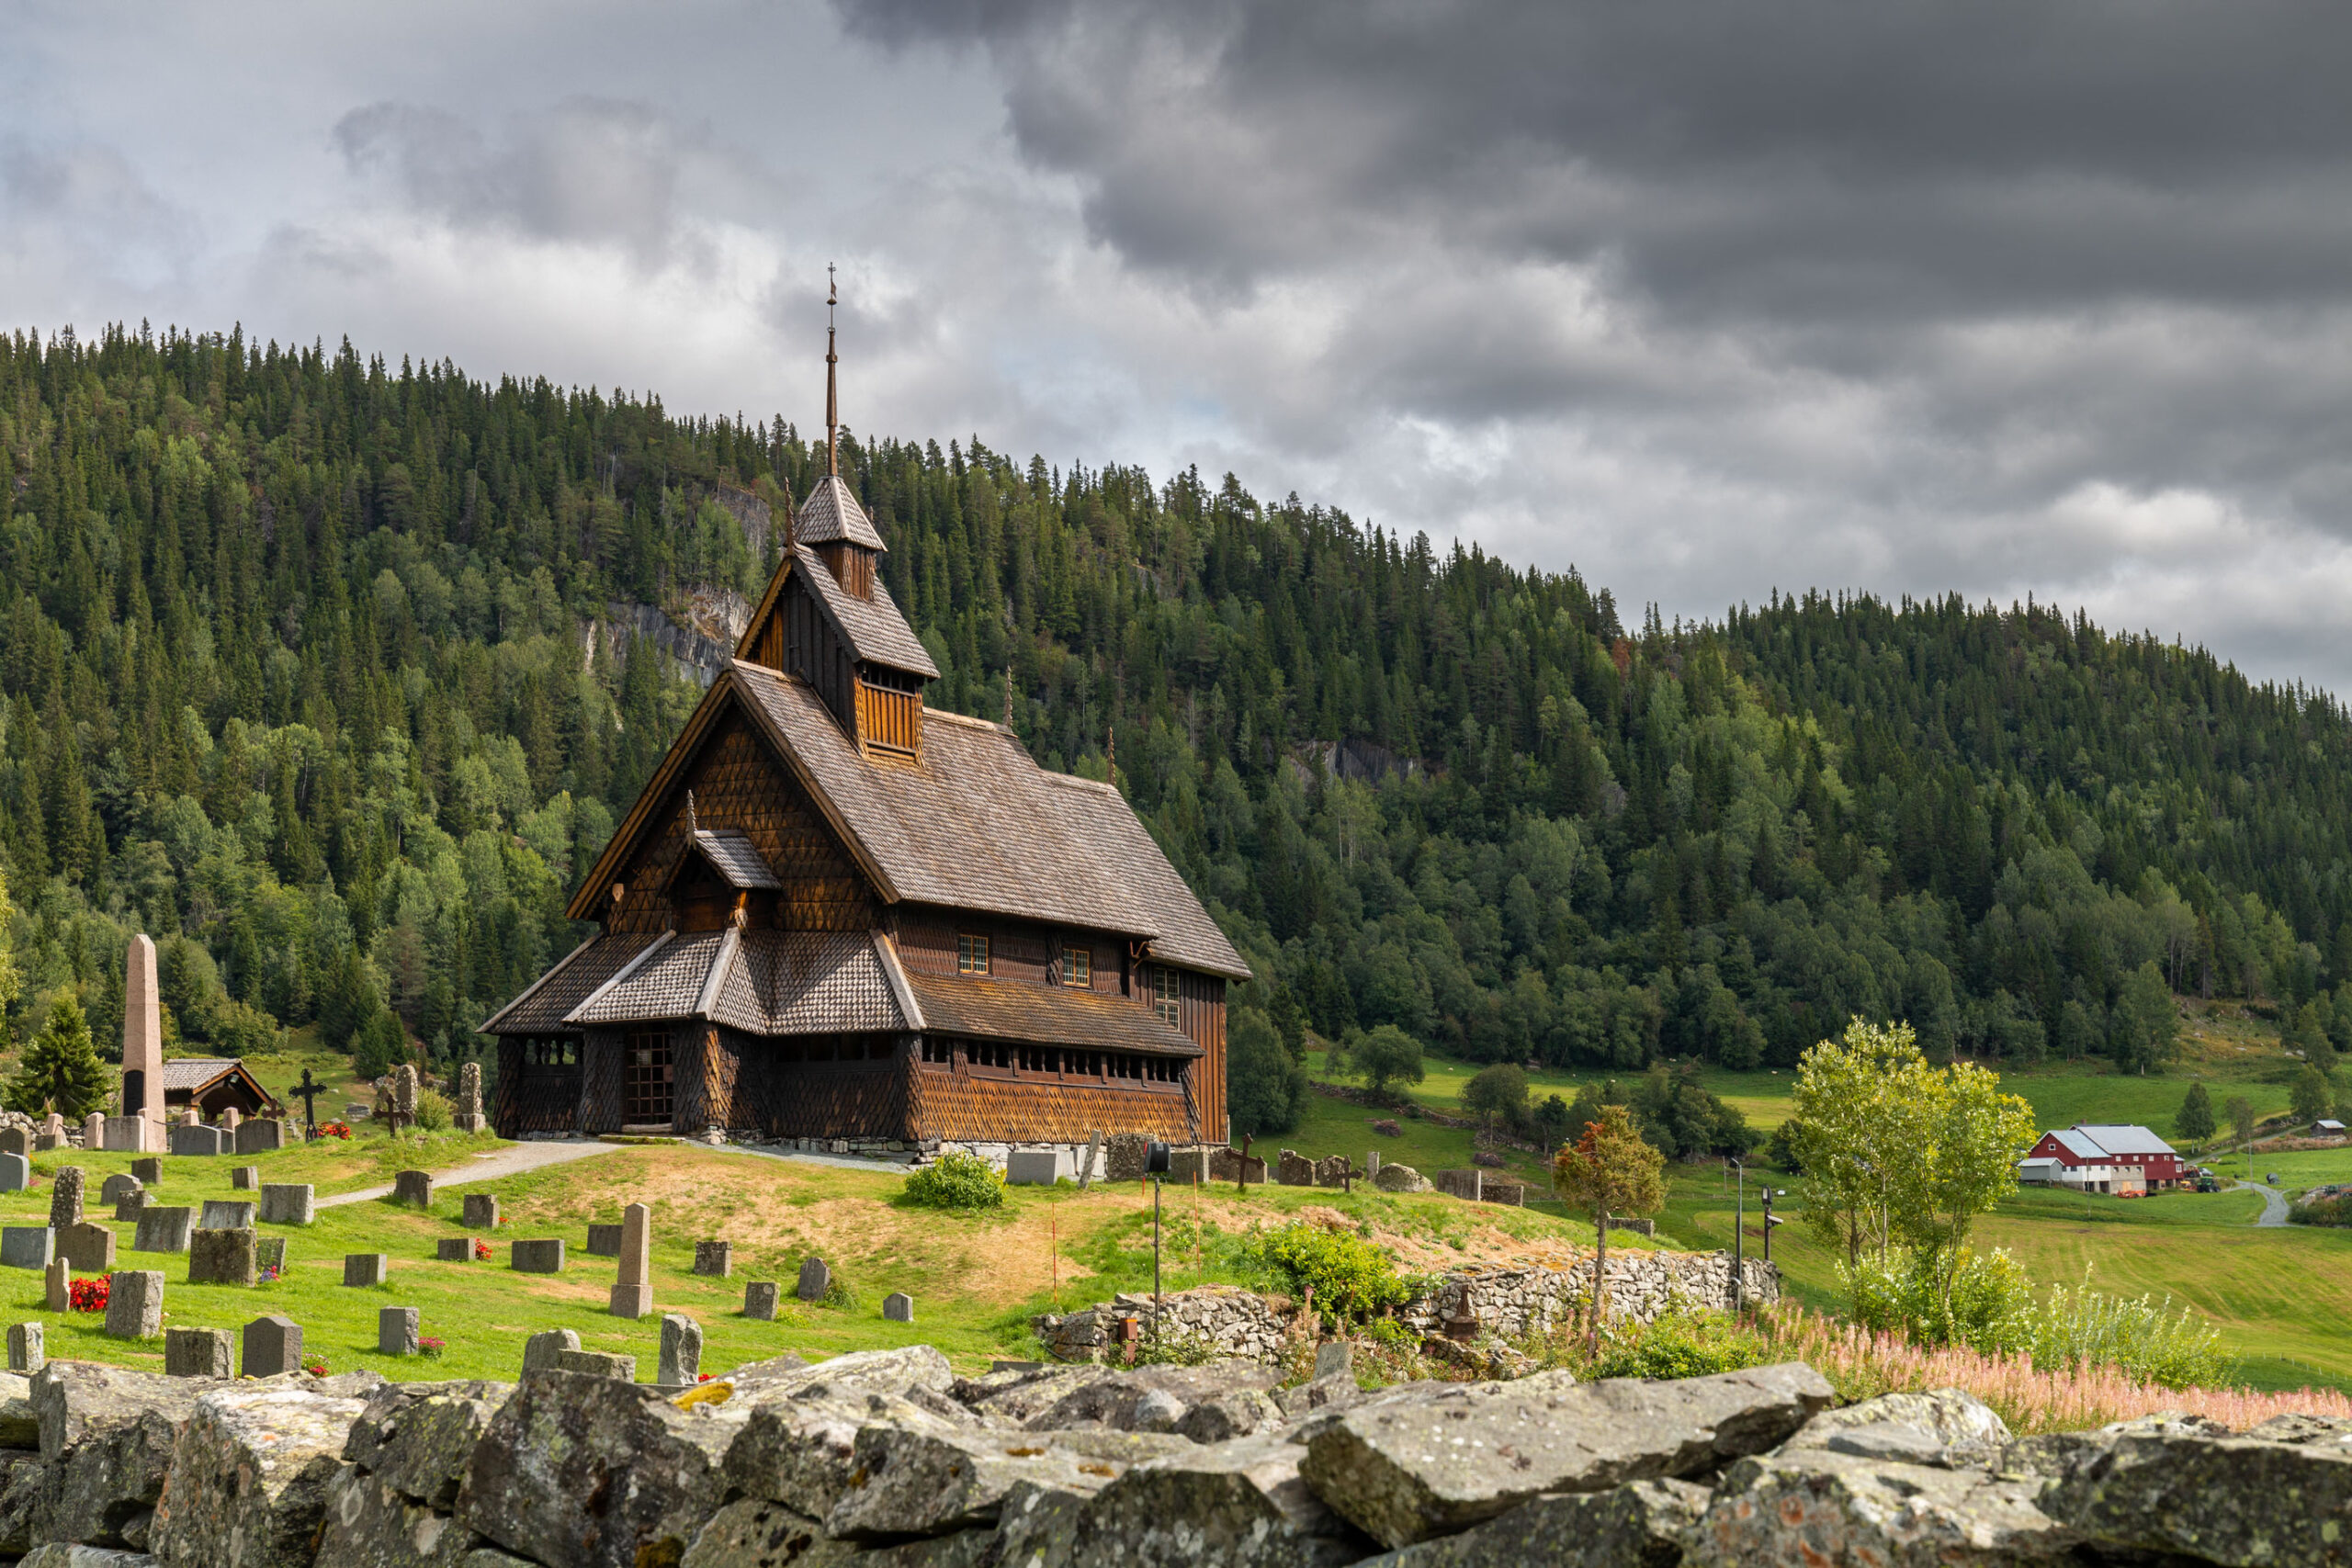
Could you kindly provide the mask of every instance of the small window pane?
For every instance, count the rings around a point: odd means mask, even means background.
[[[989,939],[984,935],[958,935],[958,973],[982,975],[989,974]]]
[[[1063,978],[1065,985],[1076,987],[1091,987],[1091,952],[1088,948],[1070,946],[1063,949]]]

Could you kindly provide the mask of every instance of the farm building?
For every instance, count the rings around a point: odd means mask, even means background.
[[[499,1134],[650,1128],[695,1135],[741,1132],[865,1151],[1083,1145],[1098,1134],[1136,1133],[1180,1144],[1226,1141],[1226,987],[1250,972],[1114,785],[1041,771],[1007,725],[925,708],[923,688],[939,672],[880,578],[884,540],[831,462],[786,529],[780,562],[738,646],[571,902],[569,915],[600,929],[482,1028],[502,1040],[492,1121]]]
[[[2161,1138],[2146,1127],[2126,1124],[2078,1124],[2072,1128],[2047,1132],[2018,1164],[2018,1178],[2022,1183],[2074,1186],[2102,1193],[2142,1193],[2177,1187],[2189,1179],[2189,1165]]]
[[[165,1108],[173,1110],[194,1106],[208,1122],[218,1121],[225,1111],[234,1108],[243,1118],[257,1116],[277,1108],[277,1103],[239,1058],[180,1057],[164,1061],[162,1071]]]

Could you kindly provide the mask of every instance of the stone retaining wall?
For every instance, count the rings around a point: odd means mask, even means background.
[[[1548,1332],[1585,1312],[1592,1293],[1593,1263],[1589,1259],[1564,1270],[1542,1268],[1469,1269],[1449,1274],[1433,1294],[1400,1308],[1398,1317],[1420,1333],[1514,1338]],[[1673,1309],[1730,1311],[1733,1306],[1731,1258],[1726,1252],[1702,1253],[1611,1252],[1607,1269],[1610,1322],[1648,1323]],[[1748,1305],[1774,1303],[1781,1297],[1778,1267],[1749,1257],[1741,1269]]]

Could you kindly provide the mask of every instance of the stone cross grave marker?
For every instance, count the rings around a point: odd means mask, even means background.
[[[300,1082],[290,1090],[303,1100],[307,1137],[316,1138],[318,1127],[315,1106],[317,1094],[323,1092],[325,1086],[314,1083],[310,1068],[306,1066]]]

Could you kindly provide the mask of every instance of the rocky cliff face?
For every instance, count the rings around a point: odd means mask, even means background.
[[[786,1356],[681,1392],[567,1371],[533,1371],[521,1382],[386,1383],[370,1374],[207,1382],[62,1362],[0,1389],[0,1440],[27,1445],[0,1451],[0,1551],[33,1568],[1327,1568],[1561,1564],[1592,1568],[2067,1563],[2320,1565],[2352,1560],[2352,1423],[2289,1416],[2240,1435],[2202,1422],[2150,1418],[2098,1432],[2016,1439],[1992,1411],[1959,1391],[1891,1395],[1842,1408],[1812,1369],[1792,1363],[1676,1382],[1579,1382],[1555,1371],[1502,1382],[1419,1383],[1361,1392],[1332,1356],[1318,1381],[1279,1391],[1266,1368],[1048,1366],[958,1379],[937,1351],[920,1347],[807,1364]]]

